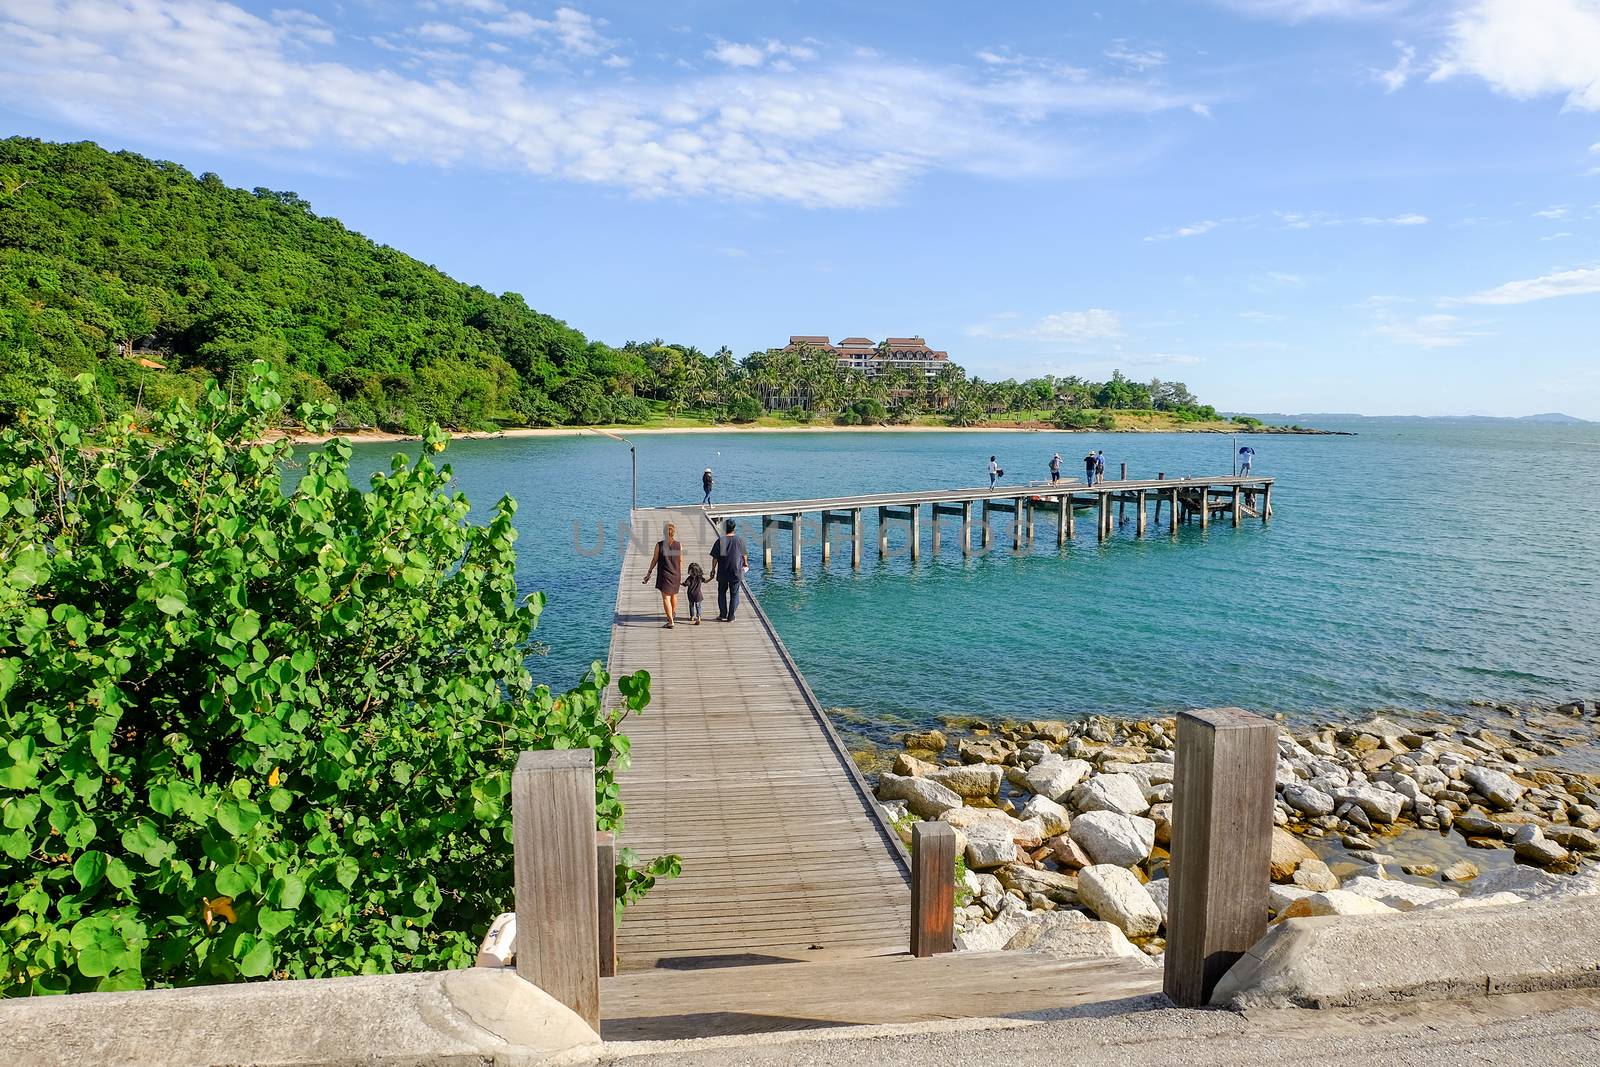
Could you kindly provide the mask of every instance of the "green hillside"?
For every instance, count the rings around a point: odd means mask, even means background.
[[[180,166],[86,143],[62,145],[15,137],[0,142],[0,409],[51,379],[88,371],[96,375],[102,409],[155,405],[176,393],[192,394],[208,375],[227,375],[261,357],[280,367],[291,399],[336,399],[345,424],[416,431],[431,419],[455,427],[573,421],[572,400],[589,422],[644,417],[645,406],[628,395],[645,367],[637,351],[618,352],[527,306],[518,294],[497,295],[472,287],[316,214],[294,193],[229,188],[215,174],[194,175]],[[593,407],[594,398],[620,394],[624,403]]]

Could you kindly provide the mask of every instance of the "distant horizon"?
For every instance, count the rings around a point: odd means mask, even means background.
[[[1600,4],[1597,0],[1213,0],[1087,9],[1031,2],[977,9],[944,0],[909,24],[897,9],[821,4],[638,7],[618,0],[400,0],[386,5],[217,0],[0,0],[0,134],[97,143],[217,174],[231,186],[295,191],[321,214],[485,290],[521,293],[530,305],[611,344],[653,338],[749,353],[802,331],[921,337],[983,379],[1069,374],[1182,380],[1203,401],[1237,410],[1549,412],[1600,421],[1600,375],[1591,340],[1600,314]]]
[[[1315,418],[1453,420],[1470,420],[1545,423],[1553,425],[1569,424],[1584,425],[1600,424],[1597,420],[1586,419],[1560,412],[1542,412],[1523,415],[1503,415],[1467,412],[1458,412],[1434,414],[1406,413],[1371,413],[1326,411],[1318,412],[1262,412],[1219,408],[1219,413],[1231,417],[1236,415],[1264,419],[1311,419]]]

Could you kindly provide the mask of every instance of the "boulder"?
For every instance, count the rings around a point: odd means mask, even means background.
[[[1503,772],[1480,766],[1468,766],[1463,772],[1462,778],[1477,791],[1498,808],[1507,809],[1514,807],[1524,794],[1524,789]]]
[[[1398,793],[1388,792],[1366,783],[1354,783],[1335,791],[1333,798],[1337,804],[1352,804],[1374,823],[1392,823],[1399,817],[1404,805],[1404,800]]]
[[[1339,881],[1325,862],[1316,858],[1302,860],[1294,871],[1292,881],[1298,887],[1317,892],[1324,892],[1339,888]]]
[[[968,930],[958,933],[955,938],[955,948],[960,951],[998,951],[1004,949],[1009,941],[1028,923],[1027,911],[1002,913],[991,922],[978,925]]]
[[[1566,849],[1546,837],[1537,825],[1525,825],[1517,831],[1512,841],[1513,850],[1518,857],[1541,866],[1552,866],[1567,863],[1571,857]]]
[[[965,830],[966,841],[965,856],[967,865],[974,870],[985,871],[1015,862],[1018,858],[1018,850],[1008,830],[998,824],[989,823],[973,825]]]
[[[910,750],[937,753],[941,752],[947,747],[947,737],[940,731],[935,729],[922,732],[913,732],[902,735],[901,742],[906,749]]]
[[[1588,853],[1600,851],[1600,836],[1592,830],[1576,826],[1562,825],[1544,827],[1545,836],[1565,848]]]
[[[896,756],[891,773],[904,776],[920,777],[938,770],[938,765],[917,758],[906,752],[901,752]]]
[[[1092,958],[1126,958],[1139,960],[1149,966],[1156,964],[1129,941],[1120,929],[1108,922],[1096,921],[1076,910],[1065,909],[1035,916],[1004,945],[1007,950],[1019,950],[1069,960]]]
[[[1280,828],[1274,827],[1271,834],[1270,869],[1272,882],[1291,882],[1297,867],[1304,861],[1318,859],[1314,852],[1291,834]]]
[[[1076,870],[1091,864],[1092,860],[1088,858],[1081,847],[1068,836],[1056,836],[1047,843],[1050,848],[1050,858],[1063,868],[1070,870]]]
[[[1066,833],[1070,825],[1070,818],[1066,808],[1054,801],[1042,796],[1034,795],[1022,809],[1021,815],[1024,820],[1038,819],[1042,823],[1046,837],[1053,837]]]
[[[1054,744],[1064,743],[1071,737],[1071,731],[1068,725],[1059,721],[1033,721],[1028,724],[1028,729],[1035,737],[1042,738]]]
[[[1453,827],[1465,836],[1501,837],[1504,833],[1501,824],[1490,818],[1479,809],[1469,809],[1456,815],[1453,821]]]
[[[1171,844],[1173,807],[1172,803],[1153,803],[1148,816],[1156,825],[1155,840],[1158,845],[1167,846]]]
[[[1059,903],[1070,904],[1076,903],[1078,879],[1071,875],[1036,869],[1013,863],[1000,868],[995,874],[1006,888],[1022,894],[1025,898],[1031,894],[1037,893]]]
[[[1158,933],[1162,920],[1162,912],[1135,875],[1124,867],[1097,863],[1082,870],[1077,878],[1077,899],[1101,919],[1114,924],[1130,937],[1148,937]]]
[[[1398,911],[1407,911],[1424,904],[1457,899],[1460,895],[1449,889],[1431,887],[1396,879],[1380,879],[1369,877],[1350,878],[1343,884],[1342,891],[1380,902]]]
[[[1150,806],[1137,779],[1130,775],[1118,774],[1099,774],[1078,786],[1072,793],[1072,804],[1082,812],[1103,811],[1112,811],[1127,815],[1141,815],[1148,811]]]
[[[1086,761],[1075,759],[1065,760],[1058,757],[1040,761],[1022,775],[1023,784],[1034,793],[1058,802],[1070,792],[1092,768]]]
[[[1269,905],[1274,912],[1280,914],[1294,901],[1313,895],[1316,891],[1307,888],[1291,885],[1269,884]]]
[[[1072,819],[1069,835],[1095,863],[1132,867],[1144,862],[1150,855],[1155,839],[1155,822],[1142,817],[1126,815],[1112,811],[1092,811]]]
[[[877,793],[881,800],[900,800],[905,802],[909,810],[920,818],[933,820],[945,812],[962,806],[961,797],[947,787],[923,778],[885,773],[880,776]]]
[[[1335,807],[1333,796],[1309,785],[1297,783],[1284,786],[1282,793],[1284,802],[1291,808],[1303,815],[1310,817],[1318,817],[1331,814]]]
[[[1369,897],[1339,889],[1321,893],[1313,893],[1294,901],[1279,914],[1280,919],[1334,915],[1396,914],[1396,909]]]
[[[1004,763],[1015,749],[1014,745],[1001,739],[985,739],[983,740],[964,740],[959,743],[957,751],[962,762],[968,764],[993,763]]]
[[[1443,881],[1458,883],[1470,881],[1478,876],[1479,872],[1478,868],[1470,862],[1465,860],[1459,860],[1444,868],[1440,876]]]
[[[975,808],[963,806],[945,811],[938,816],[938,821],[946,822],[959,830],[963,830],[980,825],[994,825],[1002,827],[1015,838],[1024,831],[1026,824],[997,808]]]
[[[1164,877],[1153,880],[1146,884],[1144,888],[1161,913],[1163,924],[1165,924],[1169,912],[1170,892],[1171,883],[1169,878]]]
[[[965,799],[991,798],[998,795],[1003,772],[1000,767],[988,764],[975,764],[956,767],[939,768],[925,773],[925,777],[946,787]]]

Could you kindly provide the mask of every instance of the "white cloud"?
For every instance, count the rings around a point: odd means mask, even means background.
[[[602,65],[608,68],[618,70],[630,67],[632,60],[617,54],[611,54],[601,61]]]
[[[995,65],[1013,65],[1022,62],[1021,58],[1010,54],[1004,50],[984,49],[975,53],[975,57],[986,64]]]
[[[1085,119],[1187,111],[1196,97],[1128,79],[1068,78],[1043,72],[1007,70],[1000,74],[884,58],[842,58],[799,72],[737,70],[652,85],[535,79],[529,68],[480,59],[445,77],[410,76],[380,65],[360,66],[304,54],[303,35],[222,0],[0,0],[0,96],[9,108],[123,136],[275,154],[286,152],[365,154],[406,162],[498,168],[622,188],[641,196],[700,195],[784,201],[813,206],[860,206],[891,201],[905,184],[933,170],[1057,178],[1098,164],[1077,140]],[[495,33],[550,39],[571,54],[606,55],[592,19],[561,7],[550,20],[499,17]]]
[[[487,32],[515,38],[546,37],[554,38],[564,50],[578,56],[596,56],[613,47],[617,43],[601,35],[598,27],[604,23],[570,7],[559,7],[551,19],[538,19],[524,11],[511,11],[494,21],[481,24]]]
[[[1160,241],[1204,235],[1217,228],[1221,223],[1215,220],[1205,220],[1145,237],[1145,241]]]
[[[1572,232],[1559,232],[1553,234],[1545,235],[1540,238],[1541,241],[1551,241],[1571,238],[1575,236]]]
[[[1281,222],[1286,229],[1300,230],[1331,226],[1342,226],[1344,221],[1321,211],[1302,212],[1290,211],[1274,211],[1273,215]]]
[[[1106,57],[1136,71],[1141,72],[1161,66],[1167,62],[1166,54],[1156,49],[1134,47],[1119,39],[1103,53]]]
[[[292,34],[316,44],[329,45],[334,42],[334,34],[330,26],[320,17],[312,13],[296,9],[278,9],[271,12],[274,21]]]
[[[1580,268],[1571,270],[1553,272],[1536,278],[1514,281],[1450,302],[1455,303],[1489,305],[1513,305],[1564,296],[1600,294],[1600,268]]]
[[[1109,341],[1121,338],[1124,332],[1118,313],[1104,309],[1092,308],[1082,311],[1066,311],[1050,314],[1029,325],[1001,325],[1016,321],[1016,313],[1010,312],[995,316],[985,323],[969,328],[967,332],[970,336],[1061,344],[1081,344],[1094,341]]]
[[[788,44],[771,38],[762,44],[754,44],[731,42],[718,38],[716,44],[706,55],[732,67],[756,68],[770,61],[775,70],[793,70],[788,60],[808,61],[817,58],[817,50],[805,44]]]
[[[447,44],[459,44],[471,40],[472,36],[471,32],[460,26],[451,23],[435,22],[428,22],[417,28],[417,36],[430,41]]]
[[[1410,213],[1389,217],[1364,217],[1360,220],[1362,225],[1372,226],[1376,225],[1399,226],[1405,227],[1425,225],[1430,221],[1427,216],[1415,213]]]
[[[1569,218],[1571,212],[1570,205],[1558,205],[1532,213],[1534,217],[1549,220],[1563,220]]]
[[[1478,76],[1499,92],[1521,99],[1564,93],[1568,107],[1600,111],[1600,4],[1592,0],[1475,0],[1460,11],[1452,24],[1448,45],[1431,78],[1444,79],[1461,75]]]
[[[1457,347],[1474,338],[1490,335],[1486,332],[1472,328],[1473,324],[1467,323],[1453,315],[1440,313],[1409,317],[1395,317],[1380,312],[1373,333],[1399,343],[1425,349]]]
[[[1216,0],[1223,6],[1244,14],[1293,22],[1322,18],[1349,19],[1366,19],[1379,18],[1397,13],[1408,6],[1407,0]]]
[[[1373,75],[1385,88],[1386,92],[1393,93],[1404,87],[1414,72],[1414,63],[1416,49],[1402,41],[1394,41],[1395,46],[1398,50],[1398,57],[1394,66],[1386,70],[1374,71]]]

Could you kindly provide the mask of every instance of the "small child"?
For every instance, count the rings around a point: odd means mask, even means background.
[[[683,584],[687,591],[690,618],[694,625],[700,625],[703,605],[703,593],[702,589],[705,578],[701,565],[697,562],[689,563],[686,579]]]

